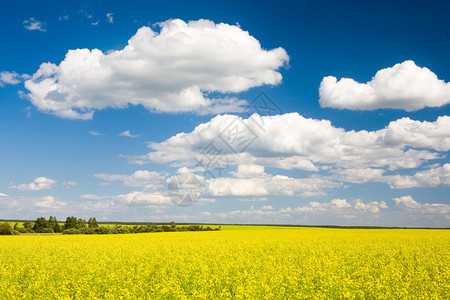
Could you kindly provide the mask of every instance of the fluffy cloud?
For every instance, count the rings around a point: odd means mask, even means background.
[[[390,123],[383,133],[382,140],[387,145],[392,145],[409,146],[426,148],[430,148],[439,151],[450,151],[450,116],[442,116],[437,118],[435,122],[420,121],[412,120],[409,118],[403,118]]]
[[[205,150],[216,150],[217,155],[226,164],[249,164],[270,166],[287,169],[300,169],[310,171],[318,171],[317,164],[337,166],[346,169],[356,169],[345,174],[351,181],[366,181],[380,176],[383,171],[375,169],[387,167],[391,170],[419,167],[426,161],[442,157],[436,151],[450,151],[450,117],[446,116],[439,117],[435,122],[422,122],[404,118],[390,123],[386,128],[375,131],[347,131],[333,126],[330,121],[305,118],[297,113],[280,115],[260,117],[264,122],[264,131],[254,120],[254,115],[247,119],[229,115],[220,115],[198,126],[191,133],[180,133],[162,142],[148,144],[153,151],[135,160],[190,165],[195,165],[204,155]],[[233,133],[231,124],[241,123],[238,138],[242,141],[251,141],[239,156],[234,155],[233,148],[224,137],[224,133]],[[356,172],[360,172],[366,178],[362,179]],[[371,173],[366,173],[366,168],[372,168]],[[214,155],[207,155],[208,159]]]
[[[46,24],[38,20],[37,20],[33,17],[23,21],[24,28],[31,31],[36,30],[45,32],[46,30]]]
[[[2,71],[1,73],[0,71],[0,87],[1,87],[7,84],[11,84],[13,85],[17,84],[21,82],[21,75],[15,72]]]
[[[313,176],[305,178],[295,178],[279,175],[274,176],[267,174],[265,176],[238,178],[214,178],[206,181],[206,193],[215,196],[257,197],[270,196],[291,196],[300,195],[305,197],[314,196],[320,196],[325,195],[324,189],[335,188],[341,186],[341,184],[328,179]],[[255,197],[251,200],[255,201]]]
[[[141,187],[147,189],[155,189],[161,187],[162,181],[166,178],[166,174],[153,171],[142,170],[138,170],[130,175],[113,174],[99,173],[93,174],[93,177],[95,177],[105,181],[122,181],[124,185],[134,187]]]
[[[416,201],[410,196],[404,196],[393,199],[400,208],[412,211],[416,211],[423,214],[442,215],[446,216],[447,219],[450,220],[450,205],[446,204],[434,203],[420,203]]]
[[[376,214],[380,212],[380,209],[387,209],[387,204],[383,201],[380,202],[374,201],[366,203],[359,199],[355,200],[352,204],[345,199],[334,199],[329,202],[311,202],[305,206],[301,206],[294,208],[288,207],[280,210],[280,212],[287,213],[305,214],[306,213],[311,214],[318,213],[322,214],[327,213],[336,214],[340,215],[345,218],[353,218],[358,213],[365,213]]]
[[[364,183],[374,181],[380,181],[385,170],[383,169],[364,168],[362,169],[356,168],[354,169],[344,169],[332,170],[331,172],[338,175],[335,178],[340,181],[356,183]]]
[[[386,176],[383,180],[389,183],[392,188],[401,189],[405,188],[422,187],[435,187],[439,185],[445,185],[450,186],[450,164],[444,164],[442,166],[421,171],[416,172],[414,175],[400,175]]]
[[[129,105],[141,105],[150,110],[164,112],[202,111],[211,109],[217,101],[204,96],[209,92],[230,93],[242,92],[250,88],[267,84],[272,85],[280,83],[282,76],[277,70],[288,62],[288,55],[284,49],[263,50],[258,41],[247,32],[236,26],[221,23],[216,24],[208,20],[191,21],[187,23],[176,18],[159,24],[161,29],[159,33],[148,27],[140,28],[124,49],[105,53],[97,49],[85,49],[69,50],[64,60],[58,65],[51,63],[43,63],[31,79],[25,82],[25,86],[29,91],[28,97],[34,105],[43,112],[51,113],[64,118],[81,119],[91,119],[94,111],[106,108],[123,108]],[[220,99],[221,111],[236,111],[236,99],[231,99],[228,106],[226,99]]]
[[[35,201],[33,204],[33,206],[39,209],[43,209],[56,210],[60,209],[66,206],[67,204],[64,202],[56,200],[53,196],[43,196],[40,201]]]
[[[36,191],[52,189],[56,184],[55,180],[44,177],[37,177],[33,182],[26,184],[21,184],[17,186],[15,185],[10,185],[10,187],[16,189],[20,191]]]
[[[383,108],[403,109],[407,111],[412,111],[421,109],[425,107],[438,107],[450,103],[450,83],[446,83],[438,78],[433,72],[426,68],[420,68],[412,61],[406,61],[389,68],[383,69],[377,72],[370,82],[364,83],[359,83],[352,79],[348,78],[343,78],[338,81],[336,77],[330,76],[323,78],[319,90],[321,106],[343,109],[360,110],[373,110]]]
[[[166,205],[171,203],[171,200],[169,196],[163,194],[158,192],[150,193],[142,191],[136,191],[127,194],[119,195],[114,197],[114,199],[120,200],[120,201],[130,205]]]

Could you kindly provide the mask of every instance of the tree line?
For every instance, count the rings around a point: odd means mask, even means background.
[[[214,231],[221,230],[221,227],[213,229],[209,226],[205,227],[202,225],[188,225],[178,226],[174,221],[167,225],[156,225],[152,224],[128,226],[123,226],[119,225],[113,226],[99,226],[95,217],[91,218],[87,221],[85,219],[77,218],[73,216],[67,217],[65,223],[61,225],[54,216],[50,216],[48,220],[44,217],[38,217],[35,222],[26,221],[20,227],[18,222],[13,226],[7,222],[0,223],[0,235],[17,235],[27,233],[51,233],[74,234],[117,234],[138,233],[161,232],[192,231]]]

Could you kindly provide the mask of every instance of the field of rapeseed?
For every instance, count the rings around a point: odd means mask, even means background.
[[[218,232],[186,232],[108,235],[0,236],[0,299],[213,299],[290,299],[313,298],[369,298],[387,299],[410,298],[449,298],[450,284],[450,230],[354,229],[281,228],[247,228],[242,230],[225,230]]]

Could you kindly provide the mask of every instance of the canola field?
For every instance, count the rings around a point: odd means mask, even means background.
[[[450,295],[450,230],[388,229],[333,229],[313,228],[231,227],[224,226],[221,232],[181,232],[103,235],[0,236],[0,299],[328,299],[332,298],[381,299],[402,299],[409,298],[448,299]]]

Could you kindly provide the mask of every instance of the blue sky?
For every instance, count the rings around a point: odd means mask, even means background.
[[[450,24],[448,17],[450,6],[447,1],[347,1],[237,2],[183,1],[157,2],[141,1],[75,2],[63,1],[1,3],[0,26],[0,219],[32,219],[43,215],[95,217],[101,220],[231,223],[263,223],[414,226],[448,227],[450,223],[450,163],[448,157],[450,146]],[[173,204],[167,192],[167,183],[177,178],[177,174],[193,174],[201,182],[202,194],[193,206],[181,207]],[[228,162],[219,174],[212,164],[203,169],[197,162],[208,145],[222,152],[213,158]],[[251,142],[246,149],[227,148],[223,138],[237,128]],[[277,110],[270,112],[258,109],[261,92]]]

